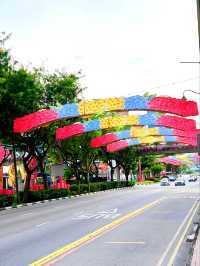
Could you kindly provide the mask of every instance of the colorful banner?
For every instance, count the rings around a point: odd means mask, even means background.
[[[196,120],[190,119],[174,116],[166,115],[158,117],[154,114],[148,113],[144,115],[132,115],[128,116],[110,117],[106,117],[92,120],[81,123],[81,122],[76,123],[59,128],[56,129],[56,139],[60,140],[69,138],[74,136],[83,134],[89,132],[95,131],[103,129],[110,129],[121,126],[162,126],[182,130],[196,130]]]
[[[36,128],[42,127],[47,125],[58,120],[65,119],[82,116],[83,117],[94,114],[103,112],[120,111],[139,110],[156,111],[174,114],[185,117],[190,116],[194,116],[198,115],[197,103],[193,101],[188,101],[183,99],[179,99],[168,97],[147,97],[141,96],[135,95],[137,96],[114,98],[92,100],[88,100],[77,103],[66,104],[58,108],[54,108],[43,110],[29,114],[14,120],[14,133],[23,133],[28,132]]]
[[[200,134],[200,129],[192,132],[187,130],[188,131],[181,130],[171,129],[173,128],[159,127],[148,128],[142,127],[132,127],[128,130],[126,130],[110,133],[104,134],[104,135],[93,138],[90,143],[91,147],[96,148],[100,147],[112,142],[124,139],[131,138],[141,138],[149,136],[171,136],[188,137],[186,138],[195,137],[199,132]]]
[[[128,147],[136,145],[148,144],[159,143],[166,143],[164,144],[171,143],[178,143],[185,144],[193,146],[197,146],[197,142],[196,138],[189,138],[170,136],[147,136],[149,137],[141,138],[142,139],[137,138],[122,140],[113,142],[107,145],[106,148],[107,152],[115,152]]]

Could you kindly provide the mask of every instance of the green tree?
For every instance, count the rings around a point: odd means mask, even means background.
[[[155,163],[157,164],[153,164],[151,167],[152,174],[155,176],[158,176],[159,175],[161,171],[163,171],[164,168],[162,164],[160,163]]]
[[[92,132],[90,133],[89,133],[74,137],[70,139],[62,141],[59,141],[55,143],[56,147],[52,147],[54,151],[52,155],[59,153],[60,156],[57,156],[59,159],[62,158],[62,160],[68,167],[72,169],[72,172],[77,178],[80,182],[81,176],[84,177],[85,182],[89,182],[89,177],[93,175],[94,173],[93,166],[95,166],[95,161],[100,158],[100,153],[99,149],[94,149],[90,147],[90,142],[91,138],[97,136],[98,132]]]
[[[0,140],[4,143],[12,143],[13,139],[13,122],[16,117],[20,117],[24,115],[53,105],[57,105],[78,100],[78,95],[82,90],[78,82],[79,78],[79,75],[73,75],[65,73],[47,74],[40,69],[34,69],[33,71],[29,71],[23,67],[19,67],[11,59],[9,51],[2,47],[0,49]],[[52,129],[46,128],[41,128],[25,134],[17,134],[15,137],[15,143],[17,147],[23,154],[23,161],[25,169],[27,172],[24,197],[24,201],[28,201],[28,194],[30,187],[30,178],[35,169],[30,167],[32,158],[37,158],[42,172],[44,172],[43,163],[50,146],[54,140],[54,126]],[[46,180],[44,180],[45,187],[47,184]]]
[[[138,163],[138,159],[139,157],[137,153],[133,147],[128,147],[128,148],[121,150],[115,153],[113,153],[115,158],[117,162],[124,170],[125,175],[127,183],[128,183],[128,177],[130,173],[131,169],[134,173],[136,171]]]

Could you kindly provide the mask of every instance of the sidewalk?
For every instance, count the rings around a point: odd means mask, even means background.
[[[193,254],[191,264],[191,266],[200,266],[200,230],[195,244],[195,245]]]

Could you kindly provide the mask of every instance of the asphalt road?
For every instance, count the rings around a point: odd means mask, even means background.
[[[91,195],[86,195],[79,197],[29,206],[16,209],[0,211],[0,265],[5,266],[19,266],[28,265],[64,246],[71,247],[71,243],[85,236],[91,236],[91,233],[107,224],[111,224],[112,228],[92,238],[90,242],[86,241],[76,248],[70,248],[70,250],[45,265],[94,266],[115,266],[167,265],[174,258],[174,265],[184,266],[185,255],[179,251],[180,239],[192,213],[198,203],[199,193],[199,185],[197,182],[192,184],[188,184],[184,187],[160,187],[159,185],[143,186],[139,186],[133,189],[129,189],[113,191],[101,192]],[[126,216],[129,215],[125,222],[116,225],[114,222]],[[148,203],[156,202],[153,206],[149,207]],[[178,255],[175,254],[178,248]]]

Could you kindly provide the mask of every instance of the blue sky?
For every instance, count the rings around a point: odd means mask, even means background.
[[[198,90],[198,78],[182,83],[171,83],[198,77],[199,73],[198,64],[180,64],[179,61],[198,61],[198,40],[196,10],[196,0],[85,0],[0,0],[0,31],[12,32],[12,37],[8,44],[14,57],[26,66],[44,66],[47,70],[62,69],[72,73],[81,69],[84,76],[81,81],[87,88],[84,94],[84,98],[97,98],[134,95],[143,93],[147,91],[161,95],[168,95],[181,97],[184,89]],[[197,99],[196,95],[186,94],[191,99]]]

